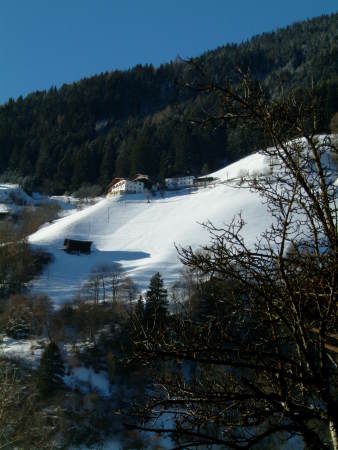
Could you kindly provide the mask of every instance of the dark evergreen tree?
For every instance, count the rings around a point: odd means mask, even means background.
[[[195,149],[192,142],[191,134],[188,129],[184,126],[180,126],[175,128],[175,134],[173,142],[174,152],[175,150],[174,174],[182,174],[189,173],[193,166],[194,160],[194,153]]]
[[[105,187],[109,185],[113,177],[114,171],[115,161],[116,157],[114,145],[110,141],[108,138],[103,147],[103,152],[102,161],[100,167],[100,180],[101,184]]]
[[[74,158],[74,170],[73,174],[72,183],[74,188],[87,182],[91,179],[93,167],[91,156],[91,152],[88,146],[84,146],[86,147],[80,149],[75,153]]]
[[[151,279],[149,285],[148,291],[146,293],[146,302],[144,314],[145,320],[150,327],[155,326],[162,326],[167,316],[168,312],[168,307],[167,290],[163,286],[163,280],[160,273],[158,271]]]
[[[62,387],[63,383],[63,378],[65,371],[64,366],[58,345],[52,341],[48,345],[45,349],[42,355],[39,366],[38,370],[37,379],[37,386],[39,391],[42,396],[46,396],[53,393],[58,388]]]
[[[132,176],[137,173],[145,173],[155,177],[158,173],[159,168],[158,159],[158,155],[159,151],[158,147],[157,138],[154,128],[147,126],[141,131],[136,140],[132,148],[130,157],[131,171]]]
[[[137,316],[138,320],[142,322],[144,318],[144,310],[145,312],[143,297],[142,299],[142,295],[140,295],[136,304],[135,307],[134,311],[136,316]]]
[[[130,172],[130,153],[128,144],[126,141],[122,141],[122,142],[118,150],[115,168],[115,176],[119,177],[128,176],[129,176]]]
[[[63,192],[69,190],[71,183],[74,167],[73,160],[73,155],[74,149],[71,147],[65,150],[61,158],[58,163],[57,167],[56,176],[60,183],[63,188]]]
[[[41,143],[39,151],[39,156],[36,165],[36,174],[39,180],[43,180],[51,176],[52,176],[52,170],[50,164],[50,151],[51,153],[50,143],[47,138],[44,138]]]

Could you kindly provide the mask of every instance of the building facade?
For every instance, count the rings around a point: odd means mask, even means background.
[[[195,187],[206,187],[211,184],[216,182],[217,179],[213,177],[198,177],[200,178],[195,178],[193,183]]]
[[[179,176],[177,177],[166,178],[165,181],[165,187],[168,189],[179,189],[187,187],[191,187],[193,186],[195,177],[193,176]]]
[[[125,178],[117,178],[113,180],[108,189],[108,196],[115,195],[131,193],[140,193],[144,192],[144,183],[141,181],[136,181],[138,180],[133,181]]]

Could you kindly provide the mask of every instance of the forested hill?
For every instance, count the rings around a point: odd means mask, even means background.
[[[36,92],[15,101],[11,100],[0,107],[0,171],[3,180],[23,177],[26,186],[56,193],[74,190],[84,184],[99,184],[104,188],[114,176],[129,176],[138,172],[145,172],[161,180],[169,174],[182,173],[204,173],[216,169],[226,161],[230,162],[254,150],[261,141],[249,130],[232,128],[214,131],[191,127],[188,119],[200,115],[200,102],[196,92],[183,88],[186,78],[192,76],[189,65],[181,61],[175,61],[156,68],[152,66],[137,66],[127,71],[108,72],[48,91]],[[272,95],[277,95],[281,77],[286,88],[301,89],[310,84],[313,77],[324,98],[325,114],[322,123],[322,131],[326,131],[330,117],[338,108],[338,13],[298,23],[272,33],[265,33],[239,45],[228,45],[206,53],[197,59],[207,70],[209,76],[223,82],[236,65],[250,71],[252,76],[262,82],[270,91]]]

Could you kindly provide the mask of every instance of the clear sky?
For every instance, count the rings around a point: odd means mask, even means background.
[[[137,64],[151,63],[157,66],[178,56],[188,58],[230,42],[239,42],[259,33],[276,29],[300,20],[338,11],[338,0],[271,0],[0,0],[0,103],[35,90],[41,90],[78,80],[83,77],[115,69],[126,69]]]

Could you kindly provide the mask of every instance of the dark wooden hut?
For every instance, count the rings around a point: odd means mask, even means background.
[[[71,239],[64,239],[64,250],[69,253],[87,253],[87,254],[91,252],[91,249],[92,241],[77,240]]]

